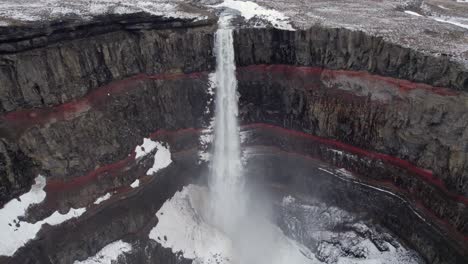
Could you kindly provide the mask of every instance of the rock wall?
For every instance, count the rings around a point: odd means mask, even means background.
[[[359,31],[354,31],[342,28],[324,28],[317,25],[308,30],[302,31],[285,31],[274,29],[240,29],[235,32],[235,41],[236,59],[239,66],[245,66],[259,64],[282,64],[304,66],[315,66],[333,69],[366,71],[374,74],[430,84],[436,86],[448,87],[458,90],[468,91],[468,70],[466,66],[452,61],[449,56],[442,54],[438,56],[431,56],[397,45],[385,42],[382,38],[369,35]]]
[[[2,45],[0,41],[0,112],[6,112],[24,108],[39,107],[46,107],[64,103],[83,96],[94,89],[115,80],[119,80],[141,73],[152,74],[168,72],[194,72],[211,70],[213,64],[212,49],[213,37],[211,33],[213,29],[210,24],[201,25],[185,23],[185,28],[175,22],[154,18],[150,21],[154,28],[148,25],[147,17],[143,16],[137,20],[129,22],[125,20],[109,21],[99,21],[85,25],[72,25],[78,28],[74,31],[66,31],[67,27],[45,36],[29,36],[29,39],[9,39],[8,45],[13,47],[11,52],[2,51]],[[36,44],[38,37],[43,41],[42,45]],[[31,45],[23,48],[21,44],[25,42]]]
[[[379,38],[348,30],[315,27],[306,31],[289,32],[270,29],[241,29],[235,32],[235,49],[238,68],[241,119],[244,124],[262,122],[300,132],[348,146],[345,150],[338,148],[332,150],[310,146],[308,155],[320,156],[324,161],[345,167],[370,179],[391,184],[407,198],[419,202],[437,219],[463,236],[467,236],[468,156],[467,102],[468,72],[465,66],[453,62],[446,56],[429,56],[385,42]],[[125,159],[141,141],[151,133],[167,129],[201,128],[210,117],[205,110],[213,96],[208,93],[209,81],[206,74],[214,69],[213,46],[213,21],[168,20],[139,14],[135,16],[99,19],[88,23],[70,22],[40,26],[36,29],[5,29],[0,43],[0,204],[25,191],[37,173],[45,173],[51,180],[70,181]],[[69,261],[75,257],[82,258],[94,254],[98,247],[88,248],[86,253],[75,252],[78,244],[71,242],[57,251],[54,262]],[[408,238],[427,258],[436,263],[440,255],[429,253],[441,243],[424,246],[429,236],[418,242],[416,237]],[[274,144],[290,151],[305,147],[279,137]],[[17,259],[35,259],[33,254],[18,254]],[[45,235],[55,245],[59,236]],[[119,216],[127,222],[134,221],[118,211]],[[127,227],[120,235],[136,230]],[[402,225],[389,222],[397,230]],[[96,243],[86,238],[79,238],[87,243]],[[384,201],[387,207],[396,201]],[[110,241],[98,241],[99,247]],[[77,239],[70,234],[69,241]],[[137,219],[140,226],[145,222]]]
[[[5,34],[0,40],[0,143],[0,204],[24,191],[38,172],[51,177],[71,178],[83,175],[98,168],[125,158],[144,137],[159,129],[175,129],[191,127],[200,127],[203,123],[203,116],[209,97],[206,91],[208,83],[206,73],[214,68],[214,58],[212,54],[213,38],[213,20],[193,21],[168,19],[140,14],[126,16],[103,17],[90,21],[72,21],[23,29],[2,29]]]

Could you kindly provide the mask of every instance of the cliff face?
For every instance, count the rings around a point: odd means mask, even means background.
[[[235,46],[237,59],[240,100],[240,114],[242,122],[269,131],[268,124],[289,129],[288,135],[278,136],[273,140],[261,141],[261,145],[275,146],[287,151],[314,157],[348,170],[403,194],[406,198],[415,200],[434,220],[454,234],[461,243],[468,234],[468,194],[467,105],[468,73],[464,65],[451,62],[446,56],[430,56],[394,45],[362,33],[339,29],[313,28],[307,31],[289,32],[267,29],[241,29],[236,31]],[[445,256],[429,256],[438,246],[428,246],[417,239],[401,233],[408,240],[433,263],[443,263],[452,253],[446,251]],[[299,143],[295,137],[297,132],[305,133]],[[394,227],[396,233],[402,227]]]
[[[115,80],[120,80],[140,73],[151,74],[173,72],[198,72],[212,69],[213,61],[211,54],[213,27],[208,23],[189,23],[183,20],[177,21],[154,17],[127,17],[104,18],[87,24],[69,22],[64,25],[38,29],[29,29],[37,35],[24,35],[19,32],[8,34],[2,38],[11,37],[0,41],[0,80],[1,112],[34,107],[46,107],[64,103],[83,96],[94,89]]]
[[[364,71],[374,74],[430,84],[436,86],[448,87],[458,90],[468,91],[468,73],[466,67],[451,60],[449,56],[442,54],[438,56],[430,56],[417,51],[384,41],[382,38],[373,36],[359,31],[354,31],[342,28],[324,28],[315,26],[305,31],[285,31],[274,29],[244,29],[236,31],[236,56],[238,65],[243,66],[259,64],[282,64],[302,66],[314,66],[334,69]]]
[[[181,20],[170,20],[143,15],[132,15],[128,17],[99,18],[89,22],[72,22],[44,27],[5,32],[9,38],[4,37],[0,42],[0,81],[1,113],[0,134],[2,139],[0,150],[1,170],[0,183],[0,200],[4,201],[27,188],[38,171],[54,177],[75,177],[83,175],[96,168],[121,159],[130,153],[143,137],[159,129],[173,129],[200,126],[208,98],[206,72],[213,69],[214,59],[212,55],[213,29],[211,22],[193,22]]]
[[[238,69],[240,117],[245,129],[254,131],[245,144],[273,147],[286,154],[259,157],[277,169],[270,181],[288,182],[284,175],[306,183],[304,193],[315,193],[331,203],[369,212],[411,244],[432,263],[451,263],[464,259],[465,239],[468,234],[468,115],[468,73],[465,66],[452,61],[448,56],[430,56],[386,42],[379,38],[355,31],[315,27],[306,31],[289,32],[272,29],[238,29],[235,34],[235,50]],[[198,129],[204,127],[211,117],[208,73],[214,70],[213,43],[214,21],[169,20],[140,14],[120,17],[103,17],[90,22],[75,21],[39,26],[35,29],[6,28],[0,40],[0,204],[29,189],[33,178],[40,172],[48,177],[46,208],[34,209],[28,217],[34,220],[55,207],[65,210],[73,206],[85,206],[107,191],[119,191],[148,169],[149,163],[141,168],[134,164],[134,148],[146,137],[165,138],[180,162],[140,193],[124,193],[125,201],[89,215],[87,219],[53,229],[9,260],[14,263],[53,258],[42,263],[68,263],[94,254],[106,244],[127,235],[136,241],[147,234],[148,222],[155,224],[155,211],[181,186],[189,181],[191,170],[202,174],[197,155]],[[356,173],[357,180],[343,183],[338,178],[315,173],[306,163],[312,157]],[[140,260],[146,256],[143,248],[151,247],[154,260],[169,258],[167,252],[146,240],[133,258]],[[284,172],[282,177],[280,165],[302,168],[301,173]],[[100,230],[109,214],[114,219],[107,232]],[[94,246],[80,250],[80,243]],[[292,153],[299,154],[297,161],[290,159]],[[53,253],[45,257],[43,247]],[[129,212],[120,210],[119,206],[131,208]],[[430,225],[417,215],[428,217]],[[61,232],[70,234],[61,241]],[[448,250],[437,251],[447,243]],[[362,203],[372,196],[371,203]],[[170,258],[171,262],[184,261]]]

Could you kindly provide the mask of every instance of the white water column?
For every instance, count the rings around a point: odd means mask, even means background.
[[[240,142],[239,127],[237,118],[238,112],[238,101],[236,71],[233,38],[233,30],[230,24],[230,17],[224,16],[219,19],[218,29],[215,36],[215,52],[217,60],[216,71],[214,76],[214,80],[216,87],[216,108],[214,126],[214,150],[211,168],[211,173],[209,185],[211,194],[211,207],[214,224],[226,233],[231,234],[236,231],[237,225],[245,213],[245,198],[243,194],[244,180],[241,166],[240,149]]]

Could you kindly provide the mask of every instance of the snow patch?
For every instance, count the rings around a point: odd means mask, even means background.
[[[136,153],[135,159],[138,159],[147,155],[157,147],[157,142],[153,141],[149,138],[145,138],[143,139],[143,143],[142,145],[138,145],[135,149],[135,153]]]
[[[424,16],[416,12],[407,10],[405,11],[404,12],[404,13],[415,16],[422,17]]]
[[[87,210],[84,208],[73,209],[72,207],[67,214],[61,214],[56,211],[48,217],[42,220],[35,223],[22,222],[18,222],[12,226],[8,225],[4,226],[2,220],[1,232],[2,236],[10,239],[6,240],[0,240],[0,255],[11,256],[20,248],[26,244],[30,240],[34,239],[36,235],[40,230],[43,224],[56,225],[60,224],[70,219],[79,217]]]
[[[96,205],[97,205],[109,199],[110,199],[111,195],[111,193],[106,193],[106,194],[100,197],[98,197],[94,203]]]
[[[30,191],[22,195],[18,198],[13,199],[6,204],[0,211],[0,229],[4,235],[3,227],[10,225],[14,225],[18,221],[18,217],[24,216],[27,209],[32,205],[41,203],[45,199],[46,195],[44,188],[46,185],[46,178],[40,175],[36,177],[35,182],[32,186]]]
[[[467,29],[468,29],[468,21],[467,21],[463,23],[460,22],[452,19],[450,18],[443,18],[429,17],[439,22],[452,24],[453,25]]]
[[[149,169],[146,174],[148,175],[152,175],[159,171],[160,170],[167,167],[168,166],[172,163],[171,154],[169,147],[165,147],[159,142],[155,142],[157,150],[157,151],[154,156],[154,162],[152,168]]]
[[[441,17],[427,16],[427,18],[429,18],[439,22],[452,24],[453,25],[467,29],[468,29],[468,20],[462,18],[456,19],[449,17]],[[403,12],[414,16],[422,17],[426,17],[418,13],[411,11],[407,10]],[[442,6],[438,6],[444,9],[446,9],[446,8]],[[461,21],[461,22],[459,21],[460,19]]]
[[[204,206],[208,201],[208,189],[205,187],[190,185],[185,187],[164,204],[156,214],[159,220],[157,225],[149,232],[149,238],[156,241],[166,248],[171,248],[173,253],[180,253],[186,258],[194,260],[194,263],[204,264],[213,263],[234,263],[236,256],[232,241],[223,233],[209,223]],[[271,263],[291,263],[295,264],[300,263],[316,263],[316,259],[308,249],[295,241],[288,238],[283,233],[278,227],[274,226],[265,219],[262,225],[258,225],[259,230],[264,228],[274,232],[268,235],[276,252],[271,253]],[[268,250],[272,249],[268,246]],[[263,254],[260,258],[264,258]]]
[[[74,264],[111,264],[118,259],[118,257],[124,253],[130,252],[132,249],[132,245],[121,240],[118,240],[108,245],[103,248],[95,255],[83,261],[75,261]]]
[[[137,179],[130,185],[132,188],[136,188],[139,187],[140,183],[140,181],[141,180]]]
[[[0,3],[0,17],[8,19],[5,21],[13,20],[27,22],[45,19],[52,19],[61,18],[68,15],[76,15],[86,19],[89,19],[95,16],[106,14],[128,14],[142,12],[146,12],[153,15],[174,18],[202,20],[208,18],[204,16],[197,14],[185,12],[179,9],[179,4],[184,2],[181,0],[151,0],[147,1],[135,0],[95,0],[91,1],[87,0],[24,0],[20,1],[16,0],[2,0]],[[2,23],[9,23],[4,21]]]
[[[203,263],[213,263],[217,260],[221,261],[230,254],[231,247],[231,243],[223,234],[204,222],[202,217],[195,208],[201,205],[195,200],[207,198],[200,195],[207,192],[205,188],[193,185],[189,185],[178,192],[171,199],[166,202],[156,214],[159,220],[157,225],[149,232],[149,238],[156,241],[166,248],[171,248],[174,253],[180,252],[186,258],[199,260]]]
[[[271,23],[275,27],[279,29],[288,30],[294,30],[290,23],[290,19],[282,13],[276,10],[266,8],[261,6],[256,3],[249,1],[227,0],[213,7],[220,7],[229,8],[240,12],[241,16],[248,20],[249,20],[255,17],[263,19]]]

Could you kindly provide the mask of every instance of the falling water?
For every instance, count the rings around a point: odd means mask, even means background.
[[[216,86],[216,107],[214,127],[214,153],[212,161],[210,182],[213,222],[221,229],[228,234],[236,231],[236,225],[242,217],[245,212],[242,191],[244,184],[240,156],[240,143],[239,128],[237,120],[238,110],[237,80],[235,73],[236,69],[235,64],[233,38],[233,31],[230,25],[230,17],[224,16],[219,19],[219,25],[215,37],[215,52],[217,60],[216,72],[214,77],[214,81]]]
[[[211,173],[209,182],[210,192],[210,210],[209,214],[211,222],[219,230],[225,233],[232,243],[232,249],[230,263],[239,264],[282,264],[286,263],[299,264],[309,263],[309,259],[304,256],[305,250],[299,250],[295,243],[286,237],[281,230],[271,222],[267,203],[262,203],[260,191],[246,188],[244,174],[242,170],[240,144],[240,133],[237,119],[238,111],[238,101],[235,59],[233,40],[233,31],[230,25],[230,17],[222,16],[219,21],[218,29],[215,36],[215,53],[217,60],[216,71],[212,79],[216,87],[216,108],[214,124],[214,151],[211,166]]]

